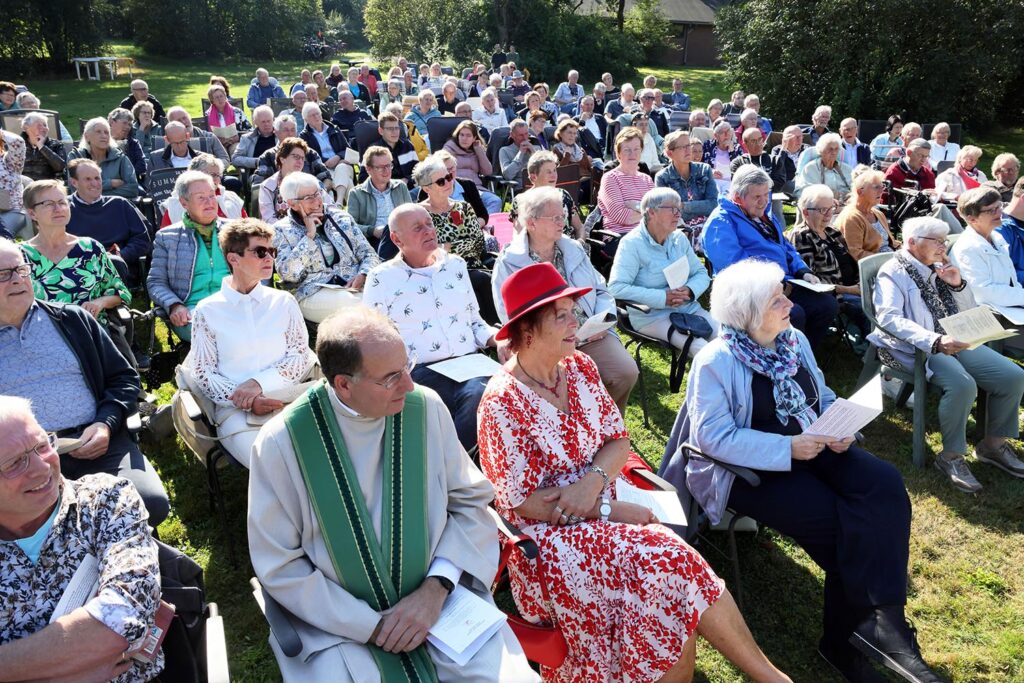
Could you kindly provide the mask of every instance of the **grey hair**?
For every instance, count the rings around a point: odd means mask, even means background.
[[[702,109],[694,109],[690,114],[688,120],[690,127],[696,127],[695,122],[698,117],[703,117],[705,125],[707,122],[707,113]]]
[[[10,395],[0,395],[0,425],[5,425],[10,421],[17,418],[28,418],[32,422],[37,422],[33,413],[31,401],[23,397]],[[10,241],[8,240],[0,240],[0,243]]]
[[[135,79],[131,81],[130,86],[131,89],[135,89],[137,87],[145,87],[148,91],[148,84],[144,80],[140,79]]]
[[[21,263],[25,263],[24,253],[16,243],[6,238],[0,238],[0,253],[16,254],[19,258]]]
[[[950,125],[946,122],[941,122],[936,124],[931,131],[931,138],[934,139],[935,133],[941,130],[945,130],[947,133],[951,133]]]
[[[357,305],[344,308],[326,318],[319,326],[315,351],[323,373],[332,386],[337,375],[356,376],[362,371],[364,350],[376,349],[380,345],[366,342],[375,342],[401,340],[400,334],[392,321],[376,310],[362,305]]]
[[[134,118],[130,110],[118,107],[114,109],[109,113],[107,118],[108,122],[121,121],[134,122]]]
[[[656,187],[646,193],[641,200],[640,206],[640,210],[642,214],[646,215],[648,211],[652,211],[661,208],[670,202],[677,203],[680,201],[680,195],[674,190],[667,187]]]
[[[551,203],[557,203],[560,211],[562,204],[562,192],[556,187],[535,187],[519,195],[517,202],[520,220],[524,226],[527,220],[535,220],[542,216],[543,208]]]
[[[48,121],[46,115],[34,111],[22,117],[21,128],[24,131],[30,126],[40,122],[48,124]]]
[[[303,106],[302,111],[302,115],[304,122],[308,113],[312,113],[315,109],[316,113],[320,111],[318,103],[314,102],[306,102]]]
[[[747,119],[752,117],[756,121],[759,116],[757,111],[751,108],[747,108],[742,111],[740,116],[740,120],[743,121]]]
[[[760,102],[760,99],[758,95],[753,93],[749,93],[744,99],[744,106],[749,108],[749,102],[755,101]]]
[[[551,163],[558,164],[558,157],[552,152],[548,150],[532,153],[527,164],[527,170],[528,176],[535,176],[539,171],[541,166],[545,163]]]
[[[827,113],[830,118],[832,113],[832,108],[828,105],[819,105],[814,111],[812,118],[817,116],[821,114]]]
[[[269,72],[265,68],[259,67],[255,72],[256,76],[265,75],[269,76]]]
[[[274,119],[273,126],[275,133],[279,132],[283,124],[288,122],[295,123],[294,118],[291,114],[285,113],[281,113]]]
[[[624,92],[627,90],[629,90],[635,94],[636,90],[632,84],[627,82],[622,85],[620,89],[620,92]]]
[[[297,199],[300,195],[300,191],[306,187],[314,187],[318,189],[320,187],[318,179],[314,176],[308,173],[302,172],[293,173],[288,174],[281,183],[279,190],[281,197],[287,201],[292,201]]]
[[[730,197],[745,198],[752,188],[766,185],[770,186],[772,181],[768,173],[759,167],[751,164],[746,164],[741,166],[732,177],[730,191]]]
[[[186,201],[189,199],[191,185],[198,182],[206,183],[210,187],[215,190],[216,188],[211,176],[198,170],[187,170],[177,177],[174,188],[174,194],[179,200]]]
[[[983,154],[983,150],[977,146],[971,145],[964,145],[957,154],[956,163],[961,163],[966,158],[970,156],[975,158],[976,163]]]
[[[729,122],[725,120],[721,120],[718,124],[714,126],[713,132],[716,136],[724,130],[728,130],[733,133],[733,128]]]
[[[782,269],[774,262],[753,258],[748,258],[733,264],[719,272],[714,277],[710,299],[710,312],[713,318],[723,325],[750,333],[761,326],[765,309],[775,293],[776,286],[782,283],[784,276]]]
[[[189,170],[196,170],[206,173],[211,166],[216,166],[219,170],[219,172],[222,176],[225,170],[225,165],[223,161],[212,154],[206,153],[200,153],[193,158],[188,167]]]
[[[23,91],[16,96],[15,101],[18,108],[26,109],[37,108],[40,106],[40,100],[32,93],[28,91]]]
[[[106,127],[108,134],[110,133],[109,124],[105,118],[101,117],[95,117],[88,121],[83,128],[83,133],[79,145],[79,149],[87,152],[91,152],[91,145],[86,136],[95,129],[100,126]]]
[[[995,176],[997,171],[1002,169],[1006,164],[1013,164],[1020,168],[1020,163],[1018,158],[1012,153],[1002,153],[997,155],[993,161],[992,168],[992,175]]]
[[[945,221],[931,216],[908,218],[902,225],[902,234],[905,242],[908,243],[912,239],[917,239],[929,237],[938,238],[944,238],[948,235],[949,227]]]
[[[837,145],[841,150],[842,144],[842,138],[836,133],[828,133],[821,136],[816,143],[815,148],[819,156],[823,154],[826,148],[832,145]]]
[[[515,132],[518,129],[524,127],[528,127],[527,122],[522,119],[518,118],[509,123],[509,130],[510,134]]]
[[[798,201],[798,208],[802,211],[810,207],[812,203],[825,199],[832,201],[835,197],[833,191],[827,186],[823,184],[814,184],[805,187],[802,191]]]
[[[251,111],[251,119],[255,122],[257,116],[264,113],[270,114],[271,118],[274,118],[273,110],[270,106],[266,105],[260,105]]]
[[[597,82],[594,86],[593,90],[597,90],[601,92],[607,92],[607,86],[602,82]]]
[[[574,75],[578,78],[579,77],[579,73],[577,70],[573,69],[568,72],[567,77],[570,77]]]
[[[430,155],[422,161],[416,164],[413,170],[413,177],[417,187],[424,188],[430,185],[432,176],[438,172],[446,173],[447,169],[442,159],[435,155]]]

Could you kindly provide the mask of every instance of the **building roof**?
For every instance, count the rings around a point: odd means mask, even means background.
[[[727,4],[728,0],[660,0],[659,8],[669,22],[676,24],[696,24],[713,25],[715,21],[715,12],[720,6]],[[604,0],[583,0],[579,12],[586,14],[602,14],[613,16]],[[634,6],[633,0],[626,0],[625,8],[627,12]]]

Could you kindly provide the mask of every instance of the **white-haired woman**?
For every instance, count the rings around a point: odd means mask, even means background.
[[[225,166],[224,162],[211,154],[201,153],[193,157],[187,169],[200,171],[210,176],[215,182],[218,205],[218,216],[223,218],[234,219],[247,217],[247,213],[244,207],[244,202],[236,193],[225,189],[221,183],[224,174]],[[160,227],[166,227],[181,220],[184,214],[184,210],[179,201],[172,197],[164,201],[162,205],[164,213]]]
[[[601,276],[594,268],[584,248],[577,242],[564,234],[564,190],[548,186],[537,186],[517,196],[519,212],[517,221],[524,226],[501,253],[495,262],[492,279],[492,292],[499,319],[504,322],[510,318],[502,303],[501,285],[514,273],[534,263],[551,263],[570,286],[590,288],[590,292],[575,300],[573,313],[581,327],[588,319],[598,315],[615,317],[615,301]],[[578,340],[575,345],[596,363],[603,384],[624,416],[630,393],[638,378],[637,367],[617,336],[608,329]]]
[[[410,109],[404,120],[412,122],[420,135],[424,140],[428,140],[428,133],[427,122],[431,119],[443,115],[438,111],[436,97],[432,91],[428,89],[423,89],[418,96],[418,104]]]
[[[133,199],[139,195],[140,191],[134,167],[128,157],[116,145],[112,145],[111,132],[107,120],[97,116],[86,123],[80,145],[69,153],[68,161],[77,158],[90,158],[99,165],[101,172],[103,194]]]
[[[976,492],[982,488],[968,467],[964,457],[968,454],[966,435],[967,421],[979,387],[988,393],[988,408],[984,439],[975,446],[976,459],[996,465],[1016,476],[1024,476],[1024,466],[1007,442],[1007,438],[1018,438],[1019,405],[1024,391],[1024,370],[986,346],[970,349],[969,345],[947,334],[939,320],[975,307],[976,300],[961,272],[948,258],[945,240],[950,229],[944,221],[930,217],[908,219],[903,225],[904,247],[880,269],[873,297],[878,328],[868,337],[878,348],[881,359],[888,365],[913,371],[915,350],[926,352],[928,381],[940,388],[939,415],[942,448],[934,465],[947,476],[955,487],[966,492]]]
[[[978,167],[978,163],[983,154],[982,149],[973,145],[966,145],[957,152],[955,166],[938,174],[935,181],[935,190],[937,195],[945,199],[956,199],[965,191],[976,188],[987,181],[987,177]]]
[[[29,112],[21,120],[21,137],[25,144],[26,153],[22,174],[32,180],[43,180],[59,178],[63,178],[66,165],[66,153],[62,141],[49,138],[49,132],[47,116],[39,112]]]
[[[837,133],[826,133],[819,138],[814,148],[819,157],[809,162],[799,171],[795,181],[795,191],[798,196],[805,187],[816,184],[824,184],[830,188],[838,201],[845,202],[851,191],[852,182],[851,173],[851,168],[839,159],[839,154],[842,147],[842,139]]]
[[[617,298],[649,306],[650,312],[630,311],[630,322],[637,331],[669,342],[679,349],[688,348],[691,357],[718,333],[718,324],[697,300],[710,285],[710,276],[694,251],[686,234],[676,229],[683,205],[676,191],[667,187],[658,187],[647,192],[641,202],[642,219],[640,225],[622,238],[615,255],[609,278],[609,290]],[[671,284],[664,271],[670,265],[678,270]],[[684,261],[685,269],[679,266]]]
[[[960,149],[960,145],[954,142],[949,141],[951,130],[949,124],[945,122],[939,122],[933,128],[931,134],[931,144],[929,160],[932,168],[937,171],[938,163],[956,160]]]
[[[359,303],[367,274],[380,260],[350,215],[336,207],[325,205],[318,178],[301,171],[290,173],[281,183],[280,193],[288,207],[286,215],[274,224],[273,246],[277,249],[276,266],[282,281],[292,288],[305,319],[318,324],[339,307]]]
[[[836,394],[828,387],[805,336],[790,325],[792,305],[783,292],[781,268],[774,264],[752,259],[731,265],[716,276],[711,295],[711,313],[721,324],[721,334],[693,359],[683,403],[660,472],[674,484],[688,488],[716,524],[728,507],[794,539],[825,572],[823,634],[817,650],[850,681],[880,680],[860,652],[871,651],[873,659],[911,672],[918,681],[939,682],[921,657],[913,631],[903,615],[907,597],[911,504],[898,469],[855,445],[853,433],[835,439],[805,433],[810,424],[835,401]],[[754,469],[761,479],[758,487],[736,477],[718,462]],[[699,452],[680,452],[683,443]]]
[[[736,143],[735,132],[728,121],[722,120],[715,124],[713,131],[714,135],[713,139],[704,141],[702,151],[702,161],[710,166],[720,194],[728,191],[732,174],[730,168],[732,160],[744,153]]]
[[[852,173],[851,193],[847,203],[836,219],[835,226],[843,236],[850,254],[857,261],[872,254],[892,251],[900,247],[900,242],[892,236],[885,213],[875,207],[881,203],[884,186],[884,173],[864,166],[858,166]]]

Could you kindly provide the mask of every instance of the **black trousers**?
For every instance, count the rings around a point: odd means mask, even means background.
[[[832,293],[819,293],[797,286],[792,286],[792,290],[788,297],[794,305],[790,314],[793,326],[802,331],[807,337],[812,349],[816,349],[827,334],[829,324],[834,320],[838,311],[838,301]]]
[[[760,472],[761,485],[752,487],[739,479],[735,480],[728,503],[731,508],[795,540],[825,573],[823,622],[825,637],[836,644],[844,644],[854,628],[877,606],[906,604],[911,506],[901,475],[892,465],[855,446],[851,446],[846,453],[838,454],[827,448],[811,461],[794,461],[791,472]]]
[[[167,517],[169,510],[169,500],[160,478],[126,430],[111,433],[107,453],[92,460],[78,459],[66,454],[60,456],[61,471],[64,476],[73,480],[88,474],[105,473],[126,478],[133,483],[141,496],[149,514],[148,524],[154,528]]]
[[[418,365],[412,372],[412,378],[416,383],[430,388],[438,394],[451,413],[459,440],[467,451],[477,444],[477,409],[490,377],[472,378],[464,382],[458,382],[433,370],[425,365]]]

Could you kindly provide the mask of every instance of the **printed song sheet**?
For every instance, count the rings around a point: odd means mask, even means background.
[[[458,382],[463,382],[476,377],[490,377],[500,370],[501,365],[484,354],[475,353],[449,359],[432,364],[427,367]]]
[[[938,320],[948,335],[958,341],[970,344],[969,348],[973,349],[990,341],[1007,338],[1016,335],[1018,330],[1007,330],[1003,328],[995,317],[991,309],[985,306],[978,306]]]
[[[586,320],[583,325],[579,327],[575,335],[578,340],[583,341],[602,333],[613,327],[616,323],[616,318],[614,314],[610,312],[598,313]]]
[[[677,289],[685,285],[689,275],[689,265],[688,258],[685,256],[663,268],[663,273],[670,289]]]
[[[868,383],[848,399],[839,398],[816,420],[806,429],[804,433],[840,440],[852,436],[868,424],[882,412],[882,399],[881,376],[876,374]]]
[[[641,489],[632,485],[620,478],[615,480],[617,500],[643,506],[651,510],[661,523],[686,526],[688,521],[677,494],[672,491],[655,491]]]
[[[506,622],[506,617],[497,607],[481,598],[462,585],[457,585],[445,602],[438,620],[429,630],[427,638],[431,643],[459,665],[464,666],[493,634]]]
[[[828,292],[832,292],[835,290],[835,286],[831,284],[821,283],[811,283],[801,279],[787,279],[787,282],[792,284],[812,291],[821,293]]]

